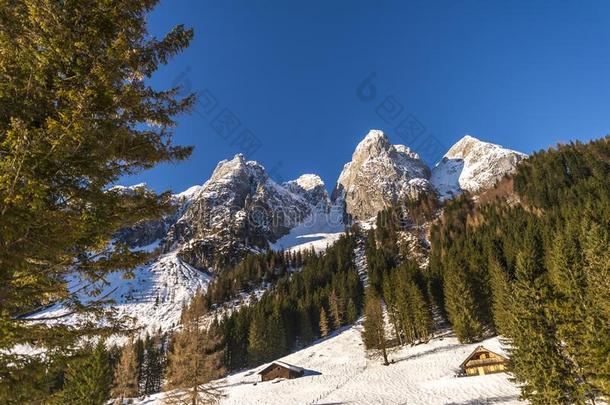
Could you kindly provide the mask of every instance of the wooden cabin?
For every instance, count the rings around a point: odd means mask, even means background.
[[[508,359],[501,355],[493,352],[487,349],[482,346],[478,346],[466,359],[460,366],[460,367],[464,376],[482,375],[503,372],[506,370]]]
[[[275,361],[264,368],[257,374],[261,374],[261,381],[268,381],[273,380],[277,378],[292,379],[300,377],[304,375],[304,369],[284,362],[279,361]]]

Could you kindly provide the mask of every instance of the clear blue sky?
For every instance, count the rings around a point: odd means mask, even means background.
[[[219,0],[209,1],[163,0],[149,18],[150,32],[158,37],[180,22],[195,29],[195,38],[191,46],[155,75],[153,85],[166,87],[178,83],[203,95],[195,113],[180,118],[175,137],[177,143],[195,145],[195,151],[190,160],[176,165],[164,165],[123,181],[128,184],[144,181],[157,190],[180,191],[194,184],[202,184],[209,176],[218,161],[241,151],[267,168],[277,180],[288,180],[310,172],[319,174],[331,190],[344,163],[349,161],[355,146],[371,127],[385,130],[394,144],[412,141],[414,150],[425,147],[429,151],[420,153],[431,163],[440,156],[438,145],[448,147],[466,134],[528,153],[563,141],[599,138],[610,132],[610,1],[353,1]],[[362,82],[372,74],[374,89]]]

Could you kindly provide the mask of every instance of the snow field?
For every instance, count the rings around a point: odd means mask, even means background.
[[[470,377],[456,377],[461,362],[480,344],[495,352],[502,352],[498,338],[492,338],[481,343],[464,345],[459,343],[455,337],[436,338],[425,344],[391,350],[388,358],[395,363],[384,367],[379,357],[367,357],[361,337],[362,325],[358,325],[344,329],[311,346],[289,355],[279,360],[305,368],[305,376],[292,380],[276,380],[262,383],[257,372],[263,369],[266,365],[231,375],[215,383],[225,395],[220,405],[333,404],[403,404],[426,405],[525,404],[518,400],[519,390],[509,379],[507,373]],[[163,404],[164,393],[160,393],[135,403],[141,404]]]

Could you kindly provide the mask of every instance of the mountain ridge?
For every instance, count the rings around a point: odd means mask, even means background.
[[[116,277],[103,287],[119,305],[124,315],[137,317],[140,324],[151,330],[160,327],[166,328],[178,322],[181,308],[197,290],[205,290],[215,273],[238,262],[245,254],[262,252],[266,249],[298,249],[299,245],[324,249],[324,241],[331,244],[349,223],[356,221],[366,221],[378,212],[404,198],[417,196],[422,193],[437,193],[443,198],[451,198],[462,192],[457,175],[448,195],[444,182],[435,182],[442,160],[432,170],[408,146],[391,144],[387,136],[381,130],[370,130],[354,151],[351,161],[345,164],[331,196],[321,178],[315,174],[306,174],[281,184],[276,183],[258,162],[246,160],[242,154],[220,161],[208,181],[171,196],[176,208],[174,213],[156,221],[150,221],[118,233],[117,240],[128,243],[134,249],[156,250],[163,254],[147,265],[137,268],[135,282]],[[471,180],[475,183],[483,178],[482,187],[492,187],[491,180],[510,172],[525,155],[467,136],[458,141],[447,153],[448,159],[463,159],[469,164],[478,157],[488,165],[498,156],[503,162],[490,166],[498,169],[487,175],[479,173]],[[44,311],[48,314],[62,313],[61,304]],[[116,186],[127,192],[147,185],[140,184],[130,187]],[[178,293],[168,295],[168,288]]]

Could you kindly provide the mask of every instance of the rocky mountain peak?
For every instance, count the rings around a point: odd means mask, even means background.
[[[307,190],[311,190],[317,187],[326,187],[323,181],[318,175],[314,174],[304,174],[297,178],[294,182],[304,189]]]
[[[352,161],[345,165],[333,193],[333,201],[343,201],[346,213],[354,219],[363,220],[369,219],[382,209],[395,203],[400,199],[416,195],[431,188],[428,182],[430,174],[429,169],[419,156],[404,145],[392,145],[386,135],[381,130],[371,130],[358,145],[352,156]]]
[[[379,155],[383,153],[389,153],[392,148],[391,144],[384,132],[380,130],[371,129],[365,137],[357,146],[352,157],[352,161],[362,157]]]
[[[482,144],[489,144],[486,142],[484,142],[470,135],[466,135],[462,138],[451,147],[444,156],[450,158],[459,158],[463,159],[474,149],[478,146]]]
[[[330,206],[330,199],[323,180],[317,175],[313,174],[303,174],[299,178],[287,182],[283,184],[285,188],[293,193],[302,197],[306,200],[313,206],[320,206],[326,209]]]
[[[176,251],[181,259],[198,268],[215,268],[219,260],[229,259],[236,261],[246,252],[259,249],[266,249],[269,245],[285,235],[315,209],[319,210],[330,205],[327,191],[321,179],[316,175],[309,174],[281,185],[271,179],[262,165],[254,161],[248,161],[239,153],[232,159],[219,162],[209,180],[197,190],[177,221],[173,224],[168,233],[164,247],[166,252]]]
[[[476,193],[484,189],[488,189],[494,186],[497,181],[507,174],[513,173],[520,161],[528,156],[524,154],[495,144],[482,141],[470,135],[466,135],[452,146],[442,159],[435,167],[432,172],[431,181],[441,197],[445,199],[451,198],[465,191]]]
[[[215,182],[223,180],[227,181],[233,178],[245,178],[249,176],[262,177],[267,177],[265,170],[262,166],[255,161],[246,161],[245,157],[241,154],[236,154],[232,160],[223,160],[218,163],[209,181],[207,182]]]

